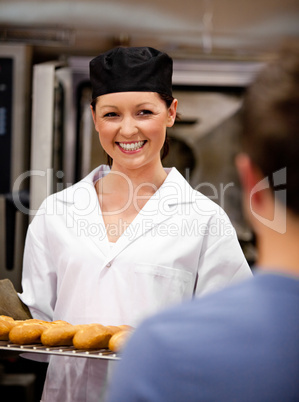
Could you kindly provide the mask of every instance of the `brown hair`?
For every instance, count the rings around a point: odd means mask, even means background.
[[[265,69],[258,74],[254,82],[246,91],[242,113],[243,123],[242,141],[244,151],[249,155],[251,159],[260,169],[265,176],[269,178],[270,186],[274,187],[271,179],[274,173],[286,167],[287,181],[287,205],[294,212],[299,213],[299,92],[299,44],[295,43],[283,48],[277,53],[277,57],[267,65]]]
[[[168,137],[166,132],[165,139],[161,152],[161,160],[163,160],[168,155],[169,151],[169,142]],[[173,97],[167,94],[161,94],[159,93],[160,98],[165,102],[167,108],[169,108],[171,105],[174,99]],[[107,165],[112,166],[113,159],[107,154]],[[91,105],[94,111],[95,111],[96,103],[96,99],[93,99],[91,103]]]

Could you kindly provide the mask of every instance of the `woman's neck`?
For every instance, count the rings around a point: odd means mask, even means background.
[[[113,165],[109,174],[105,178],[107,189],[123,191],[128,191],[128,189],[136,190],[137,188],[139,194],[154,194],[163,183],[167,176],[161,162],[154,167],[147,167],[149,168],[142,167],[139,169],[125,169],[125,168]]]
[[[101,207],[103,219],[106,227],[107,235],[109,241],[116,242],[117,240],[136,217],[148,201],[163,183],[167,175],[162,166],[160,168],[148,170],[144,169],[141,172],[119,169],[114,165],[109,173],[96,183],[95,187],[98,195],[99,202]]]

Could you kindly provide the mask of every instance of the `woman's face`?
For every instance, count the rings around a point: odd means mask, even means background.
[[[177,100],[174,100],[170,108],[167,108],[166,104],[157,93],[151,92],[122,92],[103,95],[98,98],[96,104],[95,111],[92,109],[93,118],[96,130],[99,134],[101,144],[106,153],[113,159],[113,168],[121,169],[123,168],[132,169],[136,169],[147,166],[153,166],[157,163],[161,164],[160,157],[160,152],[164,144],[167,127],[171,127],[174,123],[176,114]]]

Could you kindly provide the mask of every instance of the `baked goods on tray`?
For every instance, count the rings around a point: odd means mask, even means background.
[[[123,348],[127,342],[129,337],[131,333],[131,331],[127,329],[123,329],[111,336],[111,337],[109,340],[108,347],[111,351],[116,352],[120,352]]]
[[[7,316],[0,316],[0,340],[7,340],[14,344],[23,345],[40,344],[47,347],[64,346],[72,346],[76,349],[88,350],[109,348],[111,351],[120,352],[124,346],[133,330],[133,327],[126,325],[114,326],[110,325],[106,326],[96,323],[91,324],[73,325],[65,321],[59,320],[51,322],[35,319],[19,320],[15,320],[11,317]]]

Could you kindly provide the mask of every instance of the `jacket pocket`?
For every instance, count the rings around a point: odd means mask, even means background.
[[[143,263],[145,264],[139,264],[134,267],[134,299],[135,303],[134,304],[137,308],[136,312],[139,317],[151,314],[173,304],[178,303],[187,298],[191,298],[193,289],[194,280],[191,272],[169,267]]]

